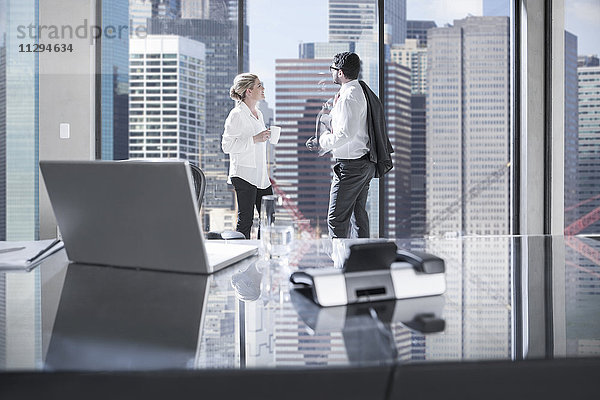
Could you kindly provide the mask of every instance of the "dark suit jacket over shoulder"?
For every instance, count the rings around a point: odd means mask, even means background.
[[[385,118],[385,112],[382,103],[378,97],[369,87],[364,81],[359,81],[365,95],[367,102],[367,123],[369,139],[370,161],[376,163],[376,172],[375,177],[380,177],[384,175],[393,168],[392,159],[391,155],[394,151],[389,140]]]

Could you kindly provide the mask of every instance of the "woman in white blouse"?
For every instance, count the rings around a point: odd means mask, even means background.
[[[230,97],[235,100],[237,104],[231,111],[226,121],[222,141],[222,150],[230,156],[230,165],[228,182],[234,186],[238,204],[238,218],[236,230],[244,234],[245,238],[250,240],[250,231],[253,223],[254,207],[260,212],[261,198],[266,195],[273,194],[267,169],[266,152],[266,142],[270,137],[270,130],[266,129],[262,114],[257,107],[258,102],[265,98],[263,84],[255,74],[244,73],[235,77],[233,84],[230,90]]]

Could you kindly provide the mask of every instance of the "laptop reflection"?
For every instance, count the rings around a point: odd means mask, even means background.
[[[71,264],[68,268],[46,357],[46,368],[53,370],[145,370],[175,368],[192,368],[195,359],[199,332],[209,276],[204,275],[169,273],[157,271],[140,271],[102,266]]]

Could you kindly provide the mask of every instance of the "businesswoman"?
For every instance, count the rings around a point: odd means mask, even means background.
[[[236,194],[238,206],[238,218],[236,230],[245,235],[246,239],[250,239],[250,231],[253,223],[254,207],[260,212],[262,196],[273,194],[267,169],[266,152],[266,142],[270,137],[270,131],[266,129],[262,114],[257,107],[258,102],[265,98],[263,84],[256,75],[249,73],[244,73],[235,77],[233,84],[230,90],[230,97],[236,101],[236,105],[231,111],[226,119],[222,141],[222,149],[230,158],[230,165],[228,183],[233,184]]]

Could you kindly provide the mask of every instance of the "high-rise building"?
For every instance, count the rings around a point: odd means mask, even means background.
[[[180,19],[176,20],[162,19],[151,19],[149,23],[149,33],[154,34],[183,36],[204,43],[206,47],[206,62],[205,66],[206,78],[206,132],[201,139],[201,166],[207,178],[207,185],[203,204],[205,209],[220,208],[235,209],[234,190],[227,184],[229,165],[228,157],[221,151],[221,138],[228,113],[234,107],[234,103],[229,96],[229,90],[237,73],[237,22],[200,19]],[[248,55],[246,51],[243,64],[248,65]]]
[[[411,111],[410,172],[411,177],[410,190],[410,216],[407,221],[397,220],[396,224],[400,224],[402,226],[409,225],[410,229],[410,236],[424,236],[426,233],[425,221],[426,199],[426,94],[413,94],[411,97]]]
[[[362,40],[377,42],[378,30],[377,28],[378,24],[377,13],[378,9],[377,0],[329,0],[329,42],[358,42]],[[395,0],[384,2],[384,30],[386,33],[386,44],[404,43],[406,36],[406,0]]]
[[[101,87],[100,91],[101,103],[100,109],[101,129],[101,143],[97,143],[96,156],[105,160],[120,160],[128,158],[128,92],[129,72],[128,60],[129,36],[120,34],[115,37],[103,36],[101,43]],[[129,22],[128,18],[129,10],[127,2],[116,0],[104,0],[102,4],[102,24],[104,32],[109,26],[116,27],[128,26]]]
[[[29,25],[38,12],[37,1],[19,1],[11,0],[0,3],[0,40],[0,197],[0,240],[32,240],[39,239],[39,177],[38,173],[39,149],[39,100],[38,96],[39,90],[38,76],[39,72],[38,53],[18,52],[18,45],[33,45],[37,40],[29,36],[19,39],[17,27]]]
[[[410,89],[411,81],[410,72],[408,68],[395,63],[386,63],[386,89],[385,93],[386,99],[386,118],[388,133],[394,152],[392,156],[394,168],[386,175],[385,196],[386,201],[382,209],[384,213],[384,237],[410,237],[410,224],[399,222],[410,220],[411,186],[411,128],[410,124],[411,116],[411,103]]]
[[[567,227],[577,219],[577,209],[576,204],[578,203],[577,184],[578,146],[578,88],[577,65],[578,61],[577,52],[577,37],[569,32],[565,31],[565,51],[564,56],[565,60],[564,91],[564,188],[564,206],[565,210],[564,221],[564,226]]]
[[[508,234],[511,208],[509,187],[510,145],[510,81],[509,22],[507,17],[469,17],[454,21],[454,26],[430,29],[428,39],[429,53],[427,105],[427,212],[428,233],[501,234]]]
[[[129,149],[131,158],[164,158],[185,159],[199,166],[200,149],[199,142],[205,131],[205,47],[203,43],[176,36],[150,35],[144,39],[130,39],[130,130]]]
[[[404,44],[392,45],[390,49],[390,57],[391,61],[407,67],[410,71],[411,90],[410,109],[410,140],[405,145],[409,150],[409,165],[405,170],[410,172],[409,183],[396,181],[398,185],[404,187],[408,184],[408,189],[396,189],[400,190],[408,190],[408,199],[397,203],[398,217],[396,221],[396,231],[405,236],[421,236],[425,234],[425,200],[426,196],[425,189],[426,185],[425,178],[426,174],[425,163],[426,123],[427,62],[427,30],[437,25],[432,21],[408,21],[409,30],[407,36],[412,38],[407,38]]]
[[[578,125],[579,133],[578,144],[579,148],[578,155],[578,191],[581,204],[578,208],[578,217],[582,217],[598,208],[600,204],[598,198],[600,194],[600,188],[598,184],[600,180],[600,159],[598,155],[600,151],[600,123],[598,119],[600,114],[600,66],[582,66],[577,69],[578,77],[578,112],[579,118]],[[579,233],[597,232],[600,226],[600,222],[596,222]]]
[[[427,75],[427,48],[418,46],[418,39],[407,39],[404,44],[390,46],[390,55],[391,61],[409,68],[411,73],[411,90],[412,94],[426,94],[427,83],[426,79]]]
[[[438,26],[434,21],[414,20],[407,20],[407,30],[406,39],[416,39],[417,41],[418,47],[427,47],[427,30]]]

